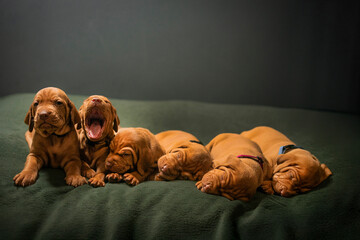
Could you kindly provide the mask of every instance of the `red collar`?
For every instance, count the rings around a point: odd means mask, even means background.
[[[249,158],[259,163],[262,169],[263,169],[263,164],[264,162],[262,158],[258,156],[246,155],[238,155],[237,158]]]

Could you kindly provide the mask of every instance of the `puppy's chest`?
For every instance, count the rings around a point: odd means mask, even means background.
[[[55,137],[49,137],[48,142],[47,140],[46,154],[46,158],[45,162],[47,162],[47,166],[48,165],[52,167],[58,167],[62,166],[64,161],[66,161],[73,156],[79,156],[79,150],[78,143],[77,141],[73,141],[73,139],[68,137],[59,137],[53,136]]]
[[[89,166],[95,165],[98,160],[100,159],[105,160],[105,159],[109,153],[109,148],[108,144],[104,143],[105,144],[87,144],[83,145],[80,147],[81,159],[89,164],[91,165]]]

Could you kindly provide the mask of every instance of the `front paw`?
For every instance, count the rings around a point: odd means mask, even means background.
[[[37,178],[38,174],[38,172],[28,171],[22,171],[13,178],[15,185],[25,187],[34,184]]]
[[[263,191],[268,194],[273,195],[274,193],[274,191],[272,186],[272,182],[271,180],[269,181],[265,181],[260,185],[262,186],[260,186]]]
[[[85,169],[82,169],[81,174],[83,176],[89,179],[94,177],[96,173],[93,169],[89,168]]]
[[[198,181],[196,184],[196,186],[200,191],[202,188],[202,181]]]
[[[90,178],[88,181],[91,186],[96,187],[104,187],[105,185],[105,183],[103,179],[99,179],[96,177],[92,177],[94,178]]]
[[[165,180],[159,173],[155,175],[154,180],[157,181],[164,181]]]
[[[116,173],[110,173],[105,176],[107,177],[105,177],[108,182],[115,183],[120,182],[123,178],[120,174]]]
[[[127,184],[132,185],[134,186],[139,184],[140,182],[135,176],[130,173],[126,173],[125,175],[124,173],[124,179]]]
[[[83,185],[87,183],[86,179],[80,175],[69,175],[71,176],[66,176],[65,178],[66,184],[71,185],[69,186],[77,187]]]

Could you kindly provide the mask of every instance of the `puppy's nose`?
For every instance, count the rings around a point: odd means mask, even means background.
[[[39,116],[41,120],[45,120],[49,117],[50,113],[48,111],[44,110],[43,109],[40,113],[39,111]]]
[[[203,184],[202,188],[202,192],[208,192],[210,188],[210,184]]]
[[[101,103],[101,99],[99,98],[94,97],[93,99],[92,97],[92,102],[97,103]]]
[[[168,166],[166,164],[162,166],[161,169],[162,172],[166,172],[168,170]]]
[[[110,168],[111,167],[113,166],[113,162],[110,160],[106,160],[106,164],[105,162],[106,167]]]

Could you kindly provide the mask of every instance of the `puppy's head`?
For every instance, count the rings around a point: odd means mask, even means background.
[[[250,199],[255,193],[258,186],[257,183],[257,177],[252,168],[246,164],[240,159],[234,155],[230,155],[225,158],[221,159],[214,159],[214,165],[219,165],[215,167],[215,169],[211,170],[203,176],[202,183],[202,191],[207,193],[221,195],[231,200],[235,199],[245,201],[249,201]]]
[[[299,149],[295,149],[285,154],[281,154],[278,156],[277,163],[275,166],[273,174],[272,184],[274,191],[284,197],[289,197],[301,193],[309,191],[318,185],[326,179],[332,174],[329,168],[325,164],[321,164],[318,159],[309,152],[305,150]]]
[[[167,180],[181,179],[198,180],[202,178],[203,174],[211,169],[211,158],[209,153],[204,146],[198,143],[194,143],[189,141],[189,143],[179,147],[171,150],[170,152],[163,156],[158,160],[158,167],[160,176]]]
[[[117,132],[120,121],[115,109],[111,103],[106,97],[98,95],[93,95],[86,99],[82,105],[79,110],[82,126],[88,139],[94,142],[100,141],[108,137],[112,138],[114,135],[114,131]]]
[[[107,158],[105,162],[105,169],[112,172],[116,172],[121,174],[130,171],[136,170],[142,175],[150,169],[156,169],[156,163],[158,158],[164,154],[163,150],[155,138],[155,136],[146,129],[140,128],[121,128],[117,133],[113,139],[110,144],[110,153]]]
[[[220,195],[221,181],[223,181],[224,176],[225,172],[219,169],[213,169],[205,174],[202,179],[201,181],[202,183],[202,187],[201,191],[207,193],[211,194]]]
[[[48,87],[40,90],[35,96],[33,102],[30,107],[27,113],[24,121],[29,127],[30,133],[34,128],[41,136],[46,137],[54,133],[54,134],[61,135],[65,134],[71,130],[76,123],[81,127],[80,121],[80,117],[78,112],[74,104],[70,100],[65,93],[65,92],[60,89],[52,87]]]

